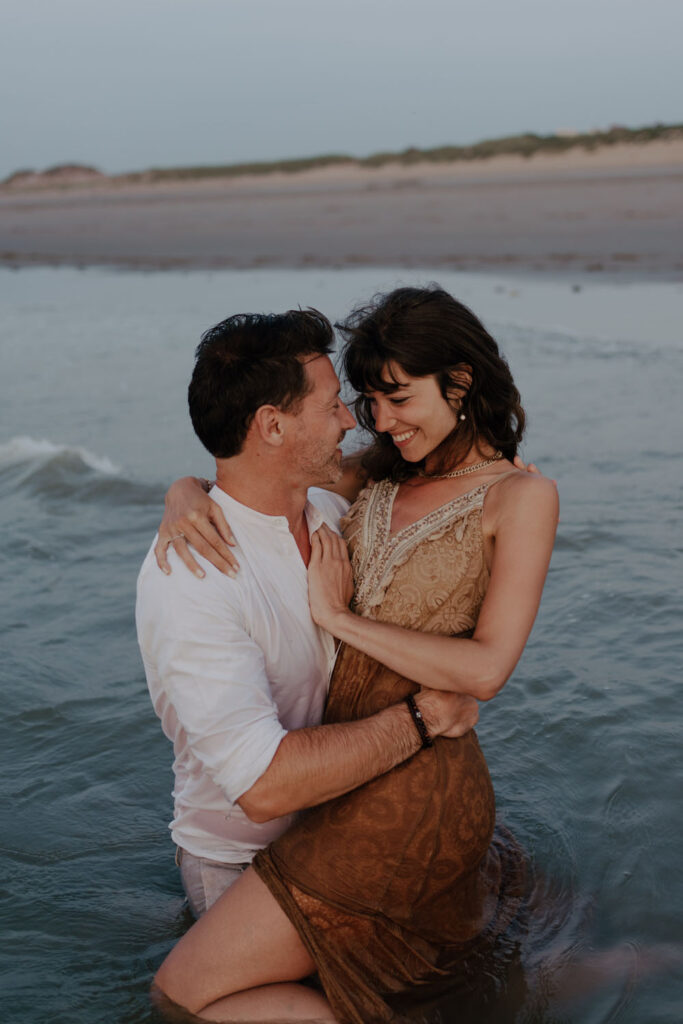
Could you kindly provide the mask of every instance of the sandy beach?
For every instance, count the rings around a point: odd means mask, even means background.
[[[298,173],[132,185],[111,179],[50,189],[0,187],[0,262],[6,266],[53,265],[105,265],[143,268],[178,268],[381,265],[614,274],[680,280],[683,262],[683,140],[670,140],[638,145],[616,145],[590,152],[576,148],[562,154],[440,164],[389,165],[376,169],[345,165]]]

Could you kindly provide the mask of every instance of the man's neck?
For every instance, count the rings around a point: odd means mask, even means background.
[[[307,540],[307,529],[304,511],[307,499],[307,486],[293,482],[276,469],[280,467],[262,466],[259,459],[246,459],[239,455],[229,459],[216,460],[216,485],[237,501],[263,514],[286,517],[291,531],[297,540],[305,533]]]

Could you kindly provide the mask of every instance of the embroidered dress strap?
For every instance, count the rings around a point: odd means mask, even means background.
[[[518,473],[518,469],[513,469],[508,472],[501,474],[478,486],[463,493],[452,499],[399,530],[391,532],[391,522],[393,514],[393,506],[400,485],[391,485],[391,492],[389,496],[389,503],[387,529],[387,537],[393,539],[418,527],[420,538],[424,536],[422,525],[425,524],[429,527],[432,523],[437,523],[445,516],[449,519],[458,513],[461,503],[463,509],[468,511],[477,504],[483,505],[486,494],[490,488],[508,477]]]
[[[459,511],[460,507],[468,509],[482,503],[486,492],[490,486],[490,482],[472,489],[456,497],[441,505],[409,524],[395,531],[391,532],[391,524],[393,516],[393,507],[399,485],[394,486],[391,495],[386,526],[387,538],[392,541],[406,534],[410,534],[415,530],[422,538],[424,534],[423,526],[430,530],[432,525],[437,524],[445,517],[449,519]]]
[[[517,475],[520,471],[516,469],[512,469],[512,470],[494,477],[485,485],[486,489],[486,494],[494,486],[498,484],[504,480],[514,475]]]
[[[362,605],[358,590],[365,590],[365,584],[371,574],[371,561],[378,546],[384,547],[387,539],[386,534],[387,508],[390,514],[394,486],[388,479],[377,483],[362,493],[362,505],[360,509],[360,526],[354,521],[355,543],[353,547],[352,560],[353,577],[356,590],[353,603],[359,609]],[[348,542],[352,538],[345,529],[344,534]]]

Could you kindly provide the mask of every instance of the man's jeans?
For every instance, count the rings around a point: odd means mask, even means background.
[[[180,868],[182,882],[192,914],[196,918],[202,916],[209,908],[240,876],[248,864],[227,864],[195,856],[177,847],[176,862]]]

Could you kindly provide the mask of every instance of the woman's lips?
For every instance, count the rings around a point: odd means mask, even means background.
[[[413,429],[408,431],[392,434],[392,439],[395,445],[401,447],[409,443],[416,434],[418,429]]]

